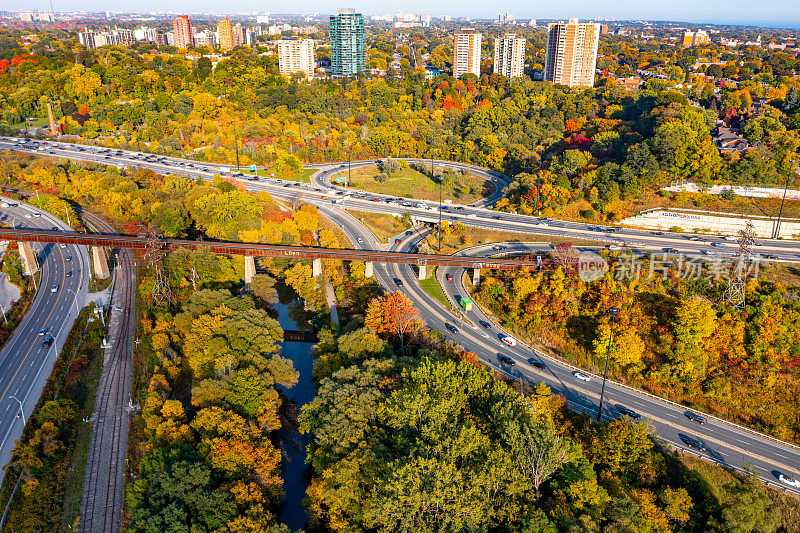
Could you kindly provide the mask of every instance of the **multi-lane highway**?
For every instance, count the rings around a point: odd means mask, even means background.
[[[37,402],[65,339],[86,299],[89,275],[88,253],[85,247],[72,245],[33,244],[41,269],[38,290],[31,307],[0,353],[0,465],[8,464],[15,440],[22,435],[24,413],[25,421]],[[0,221],[18,228],[54,229],[71,230],[65,223],[45,212],[14,200],[3,200],[0,206]],[[6,471],[0,469],[0,481]]]
[[[510,376],[536,381],[543,380],[565,397],[573,408],[596,413],[600,386],[598,377],[535,351],[519,342],[513,347],[500,340],[506,333],[477,307],[467,313],[469,320],[463,323],[422,290],[410,266],[375,264],[375,275],[388,290],[402,290],[420,310],[426,324],[479,355],[483,362]],[[666,443],[692,450],[700,456],[735,469],[746,463],[752,464],[765,481],[776,483],[779,473],[799,477],[800,448],[711,417],[704,424],[691,419],[692,412],[680,406],[620,384],[610,383],[606,389],[605,418],[618,417],[624,409],[633,409]],[[732,244],[721,236],[691,236],[614,227],[605,227],[498,212],[479,206],[447,205],[442,211],[443,220],[458,221],[468,226],[541,235],[600,241],[623,248],[707,256],[733,255]],[[342,171],[341,163],[321,167],[312,184],[302,184],[272,179],[257,180],[225,171],[221,172],[242,180],[250,191],[266,190],[278,198],[289,199],[299,196],[304,201],[318,206],[322,214],[334,221],[346,234],[355,248],[386,249],[364,226],[342,208],[401,215],[407,212],[418,220],[434,222],[439,219],[439,204],[351,190],[329,185],[329,177]],[[16,140],[0,140],[0,148],[29,151],[33,148],[48,155],[109,164],[143,167],[162,173],[178,173],[193,177],[209,177],[223,170],[216,166],[184,160],[119,151],[54,144],[21,147]],[[800,242],[760,240],[757,250],[763,258],[800,261]],[[461,283],[463,271],[441,269],[438,276],[450,299],[466,293]],[[408,251],[423,237],[416,231],[410,236],[399,236],[400,244],[390,240],[389,250]],[[488,254],[497,251],[478,248],[471,253]],[[507,182],[494,175],[499,186]],[[453,283],[445,280],[448,273],[453,275]],[[800,492],[786,485],[778,485],[785,489]],[[374,164],[368,160],[355,165]]]

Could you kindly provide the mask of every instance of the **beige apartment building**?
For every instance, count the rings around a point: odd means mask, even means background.
[[[504,37],[495,39],[493,72],[509,78],[523,77],[526,43],[525,37],[517,37],[516,34],[506,34]]]
[[[480,66],[481,54],[482,34],[477,32],[471,28],[463,28],[460,33],[457,33],[454,38],[453,57],[453,77],[458,78],[463,74],[470,73],[480,76]]]
[[[224,52],[231,50],[235,45],[234,40],[233,27],[231,21],[226,18],[228,17],[223,17],[223,19],[218,22],[218,39],[221,50]]]
[[[304,72],[307,78],[311,78],[314,76],[315,58],[315,44],[313,39],[285,39],[277,42],[280,75],[290,77],[293,73]]]
[[[570,19],[568,23],[552,23],[548,25],[548,29],[544,75],[545,80],[571,87],[580,86],[593,87],[595,76],[597,51],[600,31],[600,25],[593,23],[579,23],[577,19]]]

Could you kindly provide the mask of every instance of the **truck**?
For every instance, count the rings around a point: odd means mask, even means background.
[[[473,306],[473,302],[469,299],[465,297],[460,297],[459,302],[459,303],[465,311],[471,311]]]

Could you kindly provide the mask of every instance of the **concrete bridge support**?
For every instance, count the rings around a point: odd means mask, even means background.
[[[365,263],[365,272],[364,274],[365,278],[372,278],[374,275],[374,269],[373,262],[369,261]]]
[[[31,275],[39,270],[36,254],[33,251],[30,242],[18,242],[18,251],[21,259],[24,275]]]
[[[316,258],[312,260],[312,276],[316,278],[322,274],[322,267],[321,258]]]
[[[476,288],[480,286],[480,269],[476,268],[473,271],[472,283],[475,288],[476,286]]]
[[[418,278],[419,280],[423,280],[427,278],[427,272],[426,265],[418,265]]]
[[[244,256],[244,280],[246,285],[252,283],[254,276],[256,272],[254,256]]]
[[[111,275],[108,267],[108,262],[106,252],[104,247],[96,246],[91,246],[92,262],[95,276],[99,279],[106,279]]]

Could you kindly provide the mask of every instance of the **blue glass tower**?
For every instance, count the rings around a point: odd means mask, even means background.
[[[350,8],[338,10],[338,15],[330,15],[331,63],[333,76],[353,76],[364,70],[366,62],[365,49],[365,35],[363,15]]]

